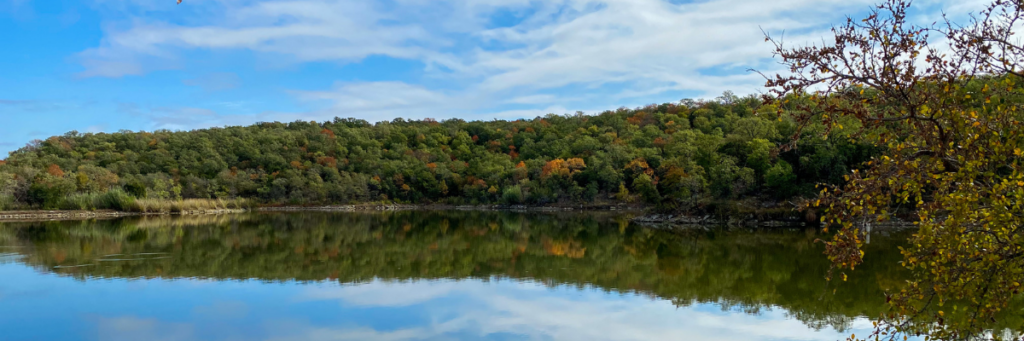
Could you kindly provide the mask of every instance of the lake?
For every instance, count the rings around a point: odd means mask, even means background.
[[[153,217],[98,221],[0,223],[0,340],[837,340],[856,334],[866,335],[872,326],[866,316],[876,316],[885,309],[884,292],[904,281],[898,248],[906,232],[873,233],[866,249],[866,262],[845,281],[825,282],[828,265],[814,229],[756,229],[715,227],[657,230],[630,223],[627,215],[608,212],[562,213],[458,211],[401,211],[333,213],[257,213],[216,216]]]

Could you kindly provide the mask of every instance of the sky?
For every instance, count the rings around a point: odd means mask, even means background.
[[[457,118],[476,120],[530,118],[547,114],[585,113],[693,98],[714,98],[728,90],[740,95],[762,93],[764,79],[750,69],[770,74],[781,71],[762,32],[785,36],[787,44],[821,43],[832,25],[867,11],[876,0],[421,0],[184,0],[180,5],[172,0],[0,0],[0,149],[0,158],[34,140],[75,131],[86,133],[167,129],[184,130],[269,121],[320,121],[351,117],[373,122],[392,119]],[[931,22],[943,11],[959,16],[978,9],[986,0],[918,0],[915,21]]]

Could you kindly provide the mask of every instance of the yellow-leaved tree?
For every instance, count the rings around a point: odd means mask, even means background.
[[[877,319],[875,332],[867,338],[895,339],[921,335],[940,340],[1021,338],[1019,322],[1010,311],[1024,286],[1024,137],[1022,129],[1024,94],[1024,49],[1014,34],[1024,13],[1024,3],[1019,0],[996,0],[961,25],[947,19],[928,26],[916,26],[908,22],[909,1],[887,0],[862,19],[849,18],[846,23],[833,29],[834,37],[824,44],[791,48],[769,36],[781,63],[791,72],[769,77],[767,100],[778,108],[778,114],[795,117],[801,129],[813,125],[825,134],[845,123],[860,126],[860,136],[882,147],[882,154],[851,175],[843,186],[822,188],[819,199],[807,205],[824,212],[822,218],[827,226],[839,228],[827,243],[826,253],[834,265],[833,275],[843,278],[863,261],[862,228],[870,221],[891,219],[894,208],[909,212],[918,229],[903,251],[903,264],[914,276],[902,289],[887,296],[892,308]]]

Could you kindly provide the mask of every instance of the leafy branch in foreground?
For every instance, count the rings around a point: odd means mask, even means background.
[[[852,270],[864,260],[860,229],[873,220],[887,220],[896,206],[916,209],[919,229],[903,252],[903,263],[914,275],[904,288],[886,296],[893,309],[879,318],[872,338],[896,339],[908,335],[925,335],[933,339],[999,339],[1020,337],[1017,332],[993,331],[990,326],[1020,293],[1024,279],[1024,185],[1021,122],[1023,48],[1014,40],[1014,29],[1024,14],[1024,4],[1018,1],[995,0],[963,26],[948,20],[924,28],[907,23],[909,1],[888,0],[861,20],[849,19],[844,25],[834,28],[834,44],[789,48],[770,36],[782,64],[789,67],[790,74],[773,76],[766,84],[772,89],[765,99],[785,109],[799,122],[795,140],[803,126],[825,124],[824,135],[852,120],[860,124],[860,138],[886,148],[882,155],[871,160],[863,171],[854,171],[843,186],[824,186],[818,199],[807,206],[824,208],[823,222],[840,229],[827,244],[826,253],[837,271]]]

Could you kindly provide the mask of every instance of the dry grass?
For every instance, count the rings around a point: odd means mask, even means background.
[[[152,199],[137,199],[130,211],[144,213],[177,213],[195,211],[202,211],[232,209],[247,209],[253,207],[251,201],[244,199],[194,199],[174,200]]]
[[[119,189],[115,189],[102,193],[76,193],[65,197],[57,207],[63,210],[86,210],[107,209],[123,211],[130,211],[136,199]]]
[[[185,215],[178,217],[163,215],[144,216],[132,221],[132,226],[142,229],[148,229],[153,228],[160,229],[170,227],[187,227],[210,226],[226,226],[234,222],[242,222],[247,221],[252,217],[242,214],[227,214],[223,215],[211,214]]]
[[[118,189],[102,193],[75,193],[64,198],[58,208],[65,210],[88,210],[107,209],[127,212],[150,213],[175,213],[231,209],[248,209],[254,207],[254,203],[246,199],[192,199],[178,200],[156,199],[137,199]],[[0,196],[0,209],[7,205]]]
[[[16,202],[13,197],[13,196],[2,194],[0,194],[0,211],[14,209],[16,206]]]

